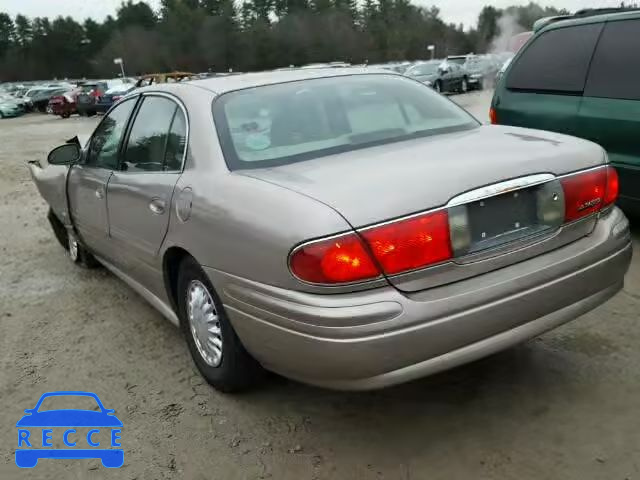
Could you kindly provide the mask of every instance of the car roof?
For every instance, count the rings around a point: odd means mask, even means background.
[[[181,84],[193,85],[210,91],[220,95],[232,91],[274,84],[305,80],[323,78],[327,78],[343,76],[379,74],[390,75],[397,75],[396,73],[383,69],[379,69],[368,67],[352,67],[350,68],[333,68],[301,69],[281,71],[275,71],[248,73],[241,74],[222,77],[217,77],[181,82]],[[154,87],[156,89],[162,88],[164,84],[159,84],[148,88]]]
[[[546,31],[578,25],[594,24],[612,21],[636,19],[640,18],[640,10],[631,10],[627,11],[617,11],[599,14],[594,12],[593,16],[587,14],[558,19],[557,21],[550,20],[552,21],[540,29],[535,33],[547,32]]]

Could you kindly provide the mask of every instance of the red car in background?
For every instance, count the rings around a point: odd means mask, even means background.
[[[77,106],[77,96],[82,91],[79,87],[78,89],[71,90],[60,95],[53,96],[49,101],[47,110],[56,115],[58,115],[64,118],[69,118],[73,113],[78,113]]]

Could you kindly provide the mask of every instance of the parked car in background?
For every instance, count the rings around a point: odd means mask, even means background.
[[[52,96],[49,101],[48,109],[50,112],[63,118],[68,118],[73,114],[77,113],[77,97],[81,91],[81,89],[77,88],[58,95]]]
[[[109,90],[116,87],[124,85],[129,85],[126,80],[118,79],[113,79],[109,80],[102,80],[83,83],[81,90],[77,97],[77,111],[82,116],[94,116],[98,111],[97,104],[102,96]]]
[[[8,98],[8,96],[0,96],[0,118],[7,118],[16,117],[22,115],[24,111],[15,101],[14,99]]]
[[[8,93],[0,93],[0,101],[14,103],[19,107],[22,112],[24,112],[27,110],[25,102],[22,98],[17,98],[12,95]]]
[[[620,182],[619,204],[629,213],[640,216],[640,149],[638,145],[638,133],[640,129],[640,64],[634,60],[640,50],[640,11],[601,14],[596,10],[590,15],[585,14],[546,23],[517,55],[507,69],[496,90],[492,102],[491,119],[495,124],[520,126],[555,131],[591,140],[603,146],[611,162],[619,172]]]
[[[35,90],[30,97],[30,105],[32,110],[36,110],[43,113],[47,112],[49,101],[52,96],[60,95],[68,91],[68,88],[59,88],[44,88]]]
[[[404,74],[406,76],[422,82],[431,87],[438,92],[464,92],[468,91],[469,85],[468,80],[469,80],[467,72],[460,65],[440,60],[433,60],[415,64],[407,69]]]
[[[106,113],[111,107],[114,103],[118,101],[123,97],[135,89],[135,86],[132,84],[123,84],[112,88],[106,91],[97,101],[95,106],[98,113]]]
[[[468,73],[469,89],[481,90],[487,86],[491,87],[494,83],[496,75],[500,68],[500,64],[496,58],[490,55],[483,55],[481,56],[472,56],[467,59],[463,66]]]
[[[33,97],[41,93],[44,89],[40,87],[32,87],[27,90],[24,94],[23,99],[26,111],[32,111],[34,108],[33,101]]]
[[[175,324],[180,324],[196,367],[211,384],[225,392],[247,388],[259,378],[263,367],[301,381],[337,389],[373,389],[408,381],[478,359],[548,331],[600,305],[622,289],[632,250],[628,221],[614,203],[617,193],[616,173],[597,144],[556,133],[482,125],[461,108],[419,82],[388,72],[354,68],[267,72],[145,87],[127,95],[102,119],[85,148],[72,141],[53,150],[47,160],[30,162],[30,171],[40,193],[49,204],[51,227],[73,261],[90,265],[98,261],[117,274]]]

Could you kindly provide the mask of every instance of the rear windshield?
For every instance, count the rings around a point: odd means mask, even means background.
[[[418,82],[395,75],[378,74],[345,76],[307,80],[258,87],[226,93],[213,102],[213,113],[225,158],[230,169],[255,168],[286,164],[341,152],[431,135],[475,128],[479,123],[452,102]]]

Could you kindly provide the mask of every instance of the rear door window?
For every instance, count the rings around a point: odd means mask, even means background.
[[[157,96],[148,96],[144,99],[131,128],[124,157],[122,169],[128,171],[158,172],[165,170],[165,154],[169,137],[169,132],[178,107],[175,102],[165,97]]]
[[[584,94],[585,96],[618,99],[640,100],[640,63],[637,56],[640,51],[640,20],[610,22],[606,25],[599,42],[592,64]]]
[[[181,171],[186,145],[186,119],[181,109],[177,107],[172,123],[167,142],[165,157],[164,170],[169,171]]]
[[[603,24],[589,24],[551,30],[542,34],[529,45],[511,68],[506,83],[508,89],[537,91],[557,93],[581,94],[584,89],[589,64],[600,32]]]

